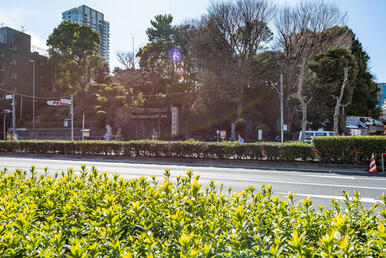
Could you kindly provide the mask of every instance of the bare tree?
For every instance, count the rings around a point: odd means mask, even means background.
[[[125,68],[126,69],[134,69],[135,67],[135,57],[133,52],[126,52],[120,51],[116,53],[119,63],[122,64]]]
[[[266,42],[271,38],[272,34],[267,25],[270,21],[273,13],[273,7],[265,0],[232,0],[228,1],[220,1],[212,2],[212,4],[208,9],[208,14],[203,17],[202,24],[205,28],[205,37],[200,39],[210,44],[216,43],[216,50],[218,53],[227,54],[227,58],[223,56],[219,59],[227,59],[228,64],[222,63],[228,70],[222,70],[223,76],[227,80],[224,80],[223,88],[233,102],[237,104],[237,118],[241,117],[243,102],[244,89],[248,82],[248,71],[247,64],[251,56],[255,55],[262,47],[262,43]]]
[[[304,81],[310,74],[307,64],[310,59],[316,54],[323,52],[330,48],[337,47],[349,47],[351,44],[352,37],[348,30],[344,30],[338,26],[342,26],[345,20],[345,15],[334,4],[328,4],[322,0],[316,1],[308,1],[301,1],[295,8],[285,7],[281,9],[276,17],[275,25],[278,35],[278,45],[284,53],[285,57],[286,76],[289,87],[292,87],[300,104],[302,116],[302,141],[304,138],[307,122],[307,105],[310,103],[311,99],[304,96],[303,87]]]

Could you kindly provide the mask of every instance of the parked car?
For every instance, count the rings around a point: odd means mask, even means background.
[[[361,120],[360,117],[351,116],[347,116],[346,119],[346,127],[350,129],[365,128],[367,128],[367,124],[365,122],[366,120],[362,118]]]
[[[311,131],[305,131],[305,135],[304,140],[306,142],[311,142],[312,138],[315,137],[331,136],[335,136],[334,132],[332,131],[327,131],[321,130],[313,131],[309,130]],[[302,136],[302,131],[300,131],[298,140],[300,141]]]

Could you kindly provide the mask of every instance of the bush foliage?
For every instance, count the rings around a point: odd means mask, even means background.
[[[214,142],[201,142],[191,141],[177,142],[161,141],[139,140],[137,141],[112,142],[102,141],[0,141],[0,151],[15,152],[37,153],[42,154],[69,154],[92,155],[111,155],[136,157],[140,156],[151,157],[184,158],[211,159],[236,159],[257,160],[265,158],[271,160],[283,160],[292,161],[296,158],[312,158],[313,148],[308,143],[292,142],[283,144],[275,143],[252,143],[224,142],[220,143]]]
[[[171,180],[169,169],[164,170],[165,179],[159,182],[154,176],[150,179],[143,177],[131,180],[126,180],[114,174],[111,179],[107,172],[99,173],[93,166],[89,173],[83,164],[80,173],[76,175],[71,168],[50,178],[46,169],[45,175],[38,175],[33,166],[29,171],[16,170],[13,174],[4,170],[0,172],[0,256],[5,257],[58,256],[79,257],[128,257],[147,256],[191,257],[232,256],[241,257],[264,256],[306,256],[384,257],[386,247],[385,212],[386,196],[382,195],[381,215],[375,213],[376,205],[371,209],[367,210],[362,207],[358,194],[351,200],[344,192],[346,209],[341,208],[337,201],[333,200],[331,207],[313,209],[311,199],[304,199],[298,204],[295,198],[295,194],[289,193],[287,202],[274,195],[270,186],[262,185],[260,192],[251,186],[240,193],[231,194],[231,189],[225,190],[211,182],[205,189],[199,182],[199,176],[194,177],[191,170],[187,171],[187,175]]]
[[[322,162],[337,163],[369,164],[369,163],[372,154],[373,152],[379,161],[381,153],[386,153],[386,136],[341,136],[339,137],[318,137],[311,139],[314,147]]]

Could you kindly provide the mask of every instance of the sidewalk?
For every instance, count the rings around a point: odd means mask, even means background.
[[[74,155],[52,154],[15,153],[13,152],[2,152],[0,156],[19,157],[43,159],[56,159],[73,160],[98,161],[104,161],[130,163],[134,163],[168,165],[190,166],[194,167],[201,166],[208,167],[212,166],[217,167],[240,168],[251,169],[274,170],[296,171],[322,173],[333,173],[356,174],[367,175],[368,166],[363,165],[341,164],[329,164],[313,162],[294,162],[272,161],[231,160],[217,160],[202,159],[180,158],[141,157],[106,156]],[[379,174],[376,176],[386,176],[379,167]]]

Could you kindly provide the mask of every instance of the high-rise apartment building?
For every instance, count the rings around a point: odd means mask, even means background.
[[[16,126],[19,126],[20,119],[27,115],[32,115],[33,95],[34,91],[36,96],[45,96],[49,90],[50,81],[48,64],[47,63],[48,58],[31,49],[31,36],[23,32],[7,27],[0,27],[0,99],[0,112],[4,112],[4,110],[12,110],[12,102],[4,96],[15,93],[16,110],[15,115]],[[6,113],[2,113],[1,117],[0,134],[0,139],[4,139],[4,129],[9,128],[11,125],[9,117]],[[34,103],[39,104],[36,99]]]
[[[99,33],[101,39],[101,43],[99,53],[104,58],[107,63],[109,63],[109,50],[110,44],[109,46],[110,36],[110,23],[104,20],[104,14],[93,9],[83,4],[82,6],[75,8],[69,10],[62,13],[62,21],[68,21],[75,22],[83,25],[83,24],[91,26],[95,31]]]

